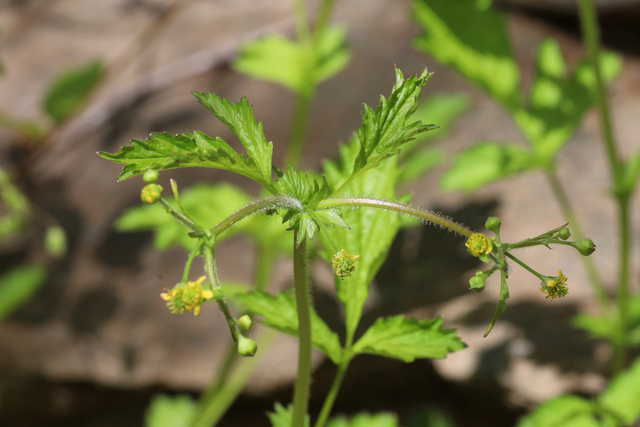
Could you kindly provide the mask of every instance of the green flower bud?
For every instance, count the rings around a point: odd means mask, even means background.
[[[565,227],[558,231],[558,237],[563,240],[567,240],[571,235],[571,233],[569,229]]]
[[[590,255],[595,251],[596,247],[592,240],[588,238],[585,238],[573,243],[572,246],[577,249],[580,253],[581,255],[586,256]]]
[[[254,340],[245,337],[241,334],[238,334],[237,338],[238,340],[238,350],[239,354],[245,357],[250,357],[254,356],[257,350],[257,345]]]
[[[145,203],[149,204],[153,204],[157,202],[161,198],[161,194],[163,190],[161,186],[156,184],[149,184],[143,188],[141,192],[141,200]]]
[[[240,329],[244,331],[245,331],[249,330],[252,326],[252,319],[247,315],[243,315],[238,319],[237,324]]]
[[[477,271],[476,275],[469,280],[470,285],[470,289],[471,289],[478,293],[483,291],[485,287],[485,283],[488,276],[484,271],[480,270],[478,271]]]
[[[485,228],[497,234],[498,233],[501,226],[501,220],[497,217],[489,217],[485,223]]]
[[[157,181],[159,176],[159,172],[158,171],[153,169],[149,169],[144,173],[143,177],[143,181],[149,184],[155,184]]]

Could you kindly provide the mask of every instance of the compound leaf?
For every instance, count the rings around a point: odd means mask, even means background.
[[[411,362],[418,358],[444,358],[449,353],[464,348],[465,344],[457,337],[455,330],[446,330],[441,328],[442,318],[421,321],[413,318],[406,318],[402,315],[386,318],[379,318],[356,343],[353,348],[354,353],[364,353],[399,359],[405,362]]]
[[[520,77],[518,68],[511,51],[505,16],[492,10],[489,1],[465,0],[413,0],[413,12],[414,18],[426,33],[417,37],[414,42],[416,47],[427,52],[440,62],[448,65],[485,90],[510,110],[515,111],[521,107],[520,89],[519,84]]]
[[[291,294],[279,293],[275,297],[261,291],[233,295],[231,299],[241,304],[249,311],[263,317],[263,323],[277,330],[298,337],[298,321],[295,297]],[[342,355],[340,343],[338,337],[313,310],[311,316],[313,345],[320,349],[336,364],[340,362]]]

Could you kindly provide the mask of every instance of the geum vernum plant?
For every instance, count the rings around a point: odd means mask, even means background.
[[[212,93],[194,93],[197,99],[236,135],[246,151],[246,155],[237,152],[222,139],[211,137],[199,131],[177,135],[162,133],[153,134],[145,141],[135,140],[115,154],[100,153],[101,157],[125,165],[120,181],[143,173],[146,184],[140,196],[145,203],[160,203],[168,213],[189,229],[194,243],[180,283],[160,294],[172,312],[190,311],[198,315],[204,302],[215,301],[224,315],[241,356],[253,356],[257,350],[255,342],[246,335],[252,323],[248,316],[234,317],[221,286],[216,267],[215,252],[219,236],[246,218],[256,215],[280,215],[293,235],[294,293],[282,293],[272,296],[263,291],[237,293],[230,298],[250,312],[261,316],[265,324],[278,330],[299,337],[299,363],[292,408],[277,407],[270,420],[276,425],[304,426],[306,418],[311,374],[311,353],[313,345],[326,354],[339,368],[315,426],[325,425],[350,361],[358,354],[374,354],[410,362],[418,358],[440,358],[465,346],[452,330],[442,329],[442,319],[422,320],[400,316],[380,318],[356,341],[355,334],[373,278],[388,253],[393,238],[407,217],[447,229],[467,238],[466,245],[470,254],[491,265],[487,270],[481,270],[470,280],[471,290],[482,291],[489,276],[499,271],[501,283],[498,306],[485,335],[489,333],[503,311],[508,295],[509,260],[519,264],[540,279],[542,290],[550,300],[567,295],[566,277],[560,270],[557,276],[540,274],[513,255],[511,251],[524,247],[558,244],[573,246],[583,255],[590,255],[596,248],[590,238],[571,243],[569,229],[564,225],[535,237],[515,243],[503,243],[500,234],[500,219],[493,217],[488,219],[485,227],[496,235],[488,237],[438,214],[407,204],[407,198],[395,195],[396,180],[400,172],[396,156],[403,145],[417,135],[438,127],[409,120],[419,105],[419,97],[431,74],[425,72],[405,80],[400,70],[396,69],[396,82],[388,99],[382,97],[376,110],[365,105],[362,124],[349,143],[340,147],[339,161],[324,163],[324,177],[314,178],[289,166],[283,171],[272,165],[272,143],[268,142],[246,98],[235,104]],[[210,229],[195,222],[181,205],[177,185],[171,181],[175,204],[170,204],[162,195],[163,189],[157,182],[159,171],[182,167],[211,167],[241,174],[261,184],[269,194],[238,210]],[[319,234],[325,250],[322,255],[335,269],[337,296],[344,306],[346,334],[344,343],[313,310],[308,287],[308,245]],[[199,256],[205,257],[205,275],[194,281],[189,280],[192,261]]]

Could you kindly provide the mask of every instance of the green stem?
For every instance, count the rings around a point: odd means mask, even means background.
[[[522,267],[528,271],[539,279],[543,282],[545,282],[546,278],[532,269],[527,265],[516,257],[511,254],[507,252],[504,256],[509,258],[517,263]]]
[[[313,96],[312,94],[315,90],[315,86],[311,82],[312,87],[297,94],[295,103],[293,120],[290,140],[287,153],[287,160],[292,167],[298,169],[302,155],[302,151],[304,143],[309,116],[309,112]]]
[[[192,230],[194,232],[200,234],[202,233],[202,228],[185,214],[184,214],[173,209],[166,199],[160,197],[159,202],[167,211],[171,215],[181,223]]]
[[[341,207],[348,207],[363,206],[395,211],[419,218],[429,223],[436,224],[448,229],[468,238],[473,234],[473,231],[462,225],[448,219],[435,213],[411,206],[395,202],[384,200],[355,197],[341,197],[322,200],[318,205],[318,209],[323,209]]]
[[[327,421],[333,407],[346,372],[351,359],[350,357],[345,357],[343,361],[339,365],[335,376],[328,394],[324,402],[320,413],[314,427],[324,427]]]
[[[566,192],[556,173],[555,168],[546,170],[546,177],[559,204],[564,216],[569,223],[572,233],[578,241],[584,237],[584,233]],[[591,257],[581,257],[590,284],[598,302],[601,314],[606,314],[609,310],[609,301],[604,284],[601,278],[594,261]]]
[[[584,42],[587,48],[589,58],[595,77],[595,93],[602,133],[614,183],[614,192],[617,198],[619,207],[620,257],[618,285],[616,296],[619,322],[620,339],[614,348],[613,367],[614,373],[620,372],[624,367],[626,360],[626,343],[627,339],[630,295],[629,289],[631,232],[629,221],[629,202],[630,194],[624,190],[623,177],[625,166],[619,155],[615,141],[606,88],[600,66],[600,37],[596,11],[592,0],[579,0],[579,13]]]
[[[188,281],[189,275],[193,260],[200,254],[201,248],[205,240],[200,239],[197,243],[195,247],[191,252],[188,257],[183,274],[182,281],[181,283],[187,283]]]
[[[204,248],[205,256],[205,269],[209,278],[209,280],[213,288],[220,288],[220,282],[217,273],[217,269],[214,258],[214,248],[206,244]],[[216,300],[220,309],[226,318],[233,340],[237,342],[237,336],[239,333],[236,327],[236,320],[232,315],[226,301],[224,294],[220,298]]]
[[[276,197],[267,198],[254,202],[242,208],[231,215],[212,228],[211,231],[214,236],[217,236],[224,231],[243,219],[259,212],[271,209],[282,208],[298,210],[303,210],[303,207],[297,199],[289,196],[274,196]]]
[[[299,353],[298,370],[294,393],[293,406],[292,427],[303,427],[307,413],[311,379],[311,360],[312,352],[311,329],[311,318],[310,297],[308,287],[307,241],[305,237],[300,244],[296,246],[295,243],[298,237],[298,230],[294,230],[294,284],[298,316]]]

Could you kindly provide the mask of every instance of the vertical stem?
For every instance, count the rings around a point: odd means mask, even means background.
[[[307,242],[306,236],[300,244],[296,246],[296,242],[298,237],[298,230],[294,230],[294,284],[298,316],[299,353],[298,370],[294,393],[293,406],[292,427],[304,427],[304,423],[307,413],[309,395],[311,379],[311,354],[312,356],[310,299],[308,287]]]
[[[546,177],[559,204],[565,218],[569,223],[571,230],[577,241],[585,237],[578,219],[572,207],[567,194],[558,177],[555,168],[546,170]],[[606,314],[609,309],[609,300],[603,283],[593,259],[590,257],[581,256],[590,283],[598,302],[601,314]]]
[[[290,140],[287,155],[287,160],[294,168],[298,169],[302,154],[302,150],[306,133],[307,125],[313,90],[308,90],[297,94],[294,109],[294,114]]]
[[[326,397],[319,416],[315,424],[315,427],[323,427],[327,421],[332,409],[346,372],[350,361],[350,357],[344,357],[343,361],[339,365],[327,397]]]
[[[614,350],[613,367],[614,374],[621,371],[624,367],[626,356],[626,345],[628,329],[628,319],[630,295],[629,287],[631,231],[629,221],[629,204],[630,194],[624,187],[622,178],[625,168],[624,162],[620,159],[614,137],[606,87],[603,80],[599,59],[600,37],[597,16],[592,0],[579,0],[579,13],[582,29],[584,42],[588,51],[588,55],[595,77],[595,94],[598,107],[602,133],[614,183],[614,192],[618,201],[619,211],[620,252],[618,286],[616,299],[618,312],[620,339],[616,342]]]

